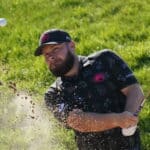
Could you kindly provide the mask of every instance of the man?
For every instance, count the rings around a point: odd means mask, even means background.
[[[139,133],[137,130],[134,135],[126,137],[122,135],[121,129],[136,125],[138,122],[138,118],[133,115],[139,106],[143,98],[143,94],[139,84],[132,72],[124,61],[112,51],[108,50],[103,50],[85,57],[86,56],[77,56],[75,53],[75,44],[68,33],[62,30],[56,29],[52,29],[47,31],[46,31],[41,35],[39,45],[35,52],[35,56],[43,55],[50,71],[58,78],[51,86],[45,95],[45,100],[46,104],[53,113],[56,118],[66,126],[72,128],[75,133],[75,139],[79,150],[140,150],[140,144]]]

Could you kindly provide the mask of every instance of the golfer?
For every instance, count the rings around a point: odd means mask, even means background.
[[[132,71],[122,59],[111,50],[101,50],[88,56],[79,56],[75,54],[75,44],[70,35],[66,31],[58,29],[51,29],[41,34],[39,45],[35,52],[35,56],[43,56],[50,71],[57,79],[49,88],[45,95],[45,101],[47,106],[57,119],[68,128],[74,129],[75,135],[75,140],[79,150],[140,150],[140,138],[138,128],[132,136],[126,136],[122,135],[121,129],[137,125],[138,121],[138,117],[135,117],[133,114],[139,107],[144,96],[140,86]]]

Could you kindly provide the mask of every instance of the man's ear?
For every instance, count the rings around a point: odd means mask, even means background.
[[[69,46],[73,53],[75,50],[75,43],[76,42],[73,41],[69,42]]]

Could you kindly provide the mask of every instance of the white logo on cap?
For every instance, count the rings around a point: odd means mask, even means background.
[[[66,36],[66,39],[71,40],[70,37]]]

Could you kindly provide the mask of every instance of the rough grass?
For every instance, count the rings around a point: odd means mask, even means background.
[[[38,44],[38,39],[41,33],[42,32],[50,28],[61,28],[67,30],[72,36],[76,43],[76,50],[77,54],[88,55],[89,53],[97,51],[101,49],[108,48],[116,52],[127,61],[129,65],[133,70],[141,85],[146,94],[149,90],[149,86],[150,80],[149,76],[150,72],[150,18],[150,0],[130,0],[126,1],[122,0],[92,0],[94,1],[86,0],[33,0],[1,0],[0,5],[0,17],[6,18],[8,22],[7,26],[0,28],[0,81],[5,85],[0,87],[2,88],[10,86],[10,82],[15,83],[18,91],[23,90],[33,93],[35,97],[40,97],[48,87],[54,80],[54,79],[48,71],[44,63],[43,58],[39,57],[37,58],[33,56],[34,51]],[[141,120],[140,124],[142,137],[143,149],[148,150],[150,149],[150,130],[149,125],[150,121],[149,116],[150,104],[148,101],[140,116]],[[26,142],[19,130],[14,132],[7,129],[0,128],[0,134],[4,144],[0,144],[1,145],[0,149],[11,149],[9,142],[13,137],[17,137],[14,145],[20,145],[26,149],[26,146],[24,146]],[[1,98],[4,103],[0,103],[0,108],[6,108],[10,97],[5,96],[8,98]],[[3,121],[3,126],[7,126],[7,122]],[[4,114],[1,111],[1,116]]]

